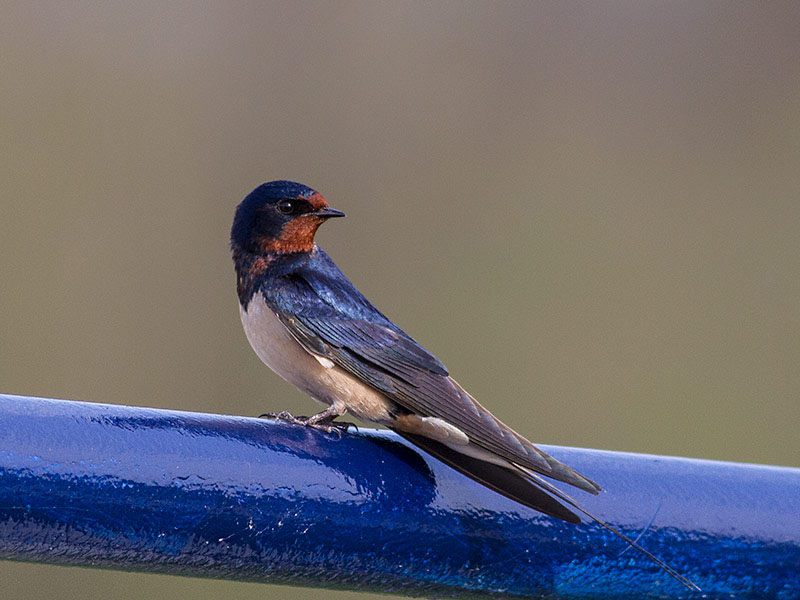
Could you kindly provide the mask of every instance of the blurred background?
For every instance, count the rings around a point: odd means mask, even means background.
[[[0,392],[246,415],[281,409],[307,414],[317,406],[269,372],[250,349],[240,326],[227,236],[235,206],[254,186],[274,178],[296,179],[317,189],[349,218],[324,225],[317,239],[361,290],[392,319],[440,357],[457,379],[496,414],[536,442],[800,466],[800,3],[654,2],[450,2],[150,3],[4,2],[0,27],[0,155],[2,162],[0,214]],[[314,590],[0,562],[6,598],[119,598],[163,597],[316,598]],[[331,598],[378,598],[368,594],[330,593]]]

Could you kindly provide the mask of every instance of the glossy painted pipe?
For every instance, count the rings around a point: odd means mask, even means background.
[[[605,490],[598,498],[576,491],[585,507],[621,529],[703,588],[703,595],[690,592],[593,522],[573,526],[535,513],[485,489],[412,448],[390,432],[368,431],[338,436],[258,419],[0,395],[0,558],[323,587],[394,592],[410,596],[485,596],[567,598],[800,598],[800,469],[783,468],[547,446],[546,450],[602,484]]]

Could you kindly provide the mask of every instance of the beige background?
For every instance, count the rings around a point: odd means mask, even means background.
[[[375,304],[439,356],[473,394],[534,441],[798,466],[800,359],[800,5],[793,3],[604,2],[602,3],[183,3],[4,3],[0,20],[0,190],[0,388],[2,392],[251,415],[282,408],[307,413],[314,405],[259,364],[240,329],[227,236],[235,205],[262,181],[290,177],[316,188],[349,217],[326,225],[317,239]],[[167,597],[218,598],[319,597],[308,590],[0,562],[5,597],[67,599]]]

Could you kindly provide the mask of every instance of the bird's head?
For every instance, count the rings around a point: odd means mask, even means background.
[[[329,218],[345,216],[343,212],[331,208],[321,194],[304,185],[289,181],[274,181],[257,186],[237,207],[231,232],[231,248],[258,254],[276,254],[302,252],[309,252],[313,247],[315,234],[319,226]]]

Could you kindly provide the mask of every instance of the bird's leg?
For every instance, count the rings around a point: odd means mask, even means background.
[[[305,421],[305,425],[317,429],[319,429],[328,433],[335,431],[341,437],[342,433],[347,431],[351,426],[356,427],[354,424],[345,422],[335,422],[335,419],[347,413],[345,407],[334,403],[323,411],[309,417]]]
[[[351,426],[357,428],[354,424],[343,422],[334,422],[334,420],[347,412],[345,408],[334,403],[323,411],[314,415],[308,417],[304,416],[293,416],[287,411],[283,411],[276,413],[267,413],[260,415],[260,418],[273,418],[282,421],[294,424],[302,425],[323,431],[327,433],[336,432],[341,436],[342,432],[346,432]]]

